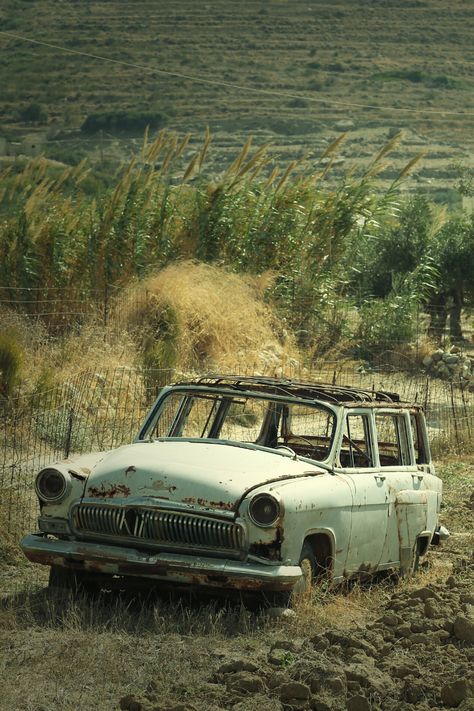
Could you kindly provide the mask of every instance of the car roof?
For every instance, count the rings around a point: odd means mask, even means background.
[[[288,396],[348,405],[365,404],[391,406],[395,405],[402,406],[399,394],[381,390],[357,388],[332,384],[282,378],[274,378],[256,375],[248,376],[221,374],[210,374],[186,381],[181,381],[173,385],[199,386],[217,390],[224,388],[239,391],[247,391]]]

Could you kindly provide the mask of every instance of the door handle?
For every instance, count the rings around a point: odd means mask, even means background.
[[[387,478],[386,477],[385,475],[378,474],[374,474],[374,478],[377,479],[381,480],[379,481],[383,481]]]

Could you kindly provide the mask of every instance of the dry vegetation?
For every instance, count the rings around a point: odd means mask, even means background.
[[[266,358],[273,358],[276,366],[282,367],[291,359],[293,363],[299,354],[288,333],[284,332],[274,313],[264,301],[265,289],[271,281],[271,275],[258,277],[233,274],[219,267],[186,261],[172,264],[155,275],[144,280],[128,291],[115,317],[135,338],[144,349],[148,365],[168,367],[171,363],[181,370],[205,367],[209,370],[231,369],[255,371],[264,366]]]
[[[431,151],[417,179],[426,191],[442,190],[445,200],[454,178],[452,161],[469,159],[472,143],[469,120],[473,108],[472,75],[472,6],[460,0],[447,4],[442,0],[406,0],[396,3],[339,0],[335,3],[271,0],[243,1],[217,0],[204,4],[190,0],[134,3],[133,9],[116,0],[93,3],[5,0],[0,15],[2,31],[129,63],[123,66],[24,42],[14,37],[2,36],[0,117],[7,136],[18,139],[33,130],[48,131],[47,155],[67,163],[88,154],[100,170],[106,171],[130,155],[135,139],[147,123],[200,134],[208,124],[216,135],[211,170],[219,173],[249,132],[256,132],[259,143],[271,142],[275,151],[286,160],[304,158],[306,173],[313,169],[315,158],[337,133],[339,121],[350,121],[351,135],[340,165],[352,158],[364,163],[389,133],[403,127],[411,130],[397,157],[401,164],[428,144]],[[81,135],[79,128],[89,116],[106,118],[102,135]],[[210,80],[208,85],[186,76]]]

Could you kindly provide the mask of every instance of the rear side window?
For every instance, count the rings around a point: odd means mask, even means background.
[[[409,443],[409,435],[407,429],[407,420],[403,414],[381,413],[377,413],[375,416],[378,446],[380,462],[380,466],[400,466],[412,464]]]
[[[410,416],[410,421],[412,434],[415,453],[415,458],[416,464],[429,464],[429,457],[426,448],[423,432],[422,422],[419,419],[423,416],[412,413]]]

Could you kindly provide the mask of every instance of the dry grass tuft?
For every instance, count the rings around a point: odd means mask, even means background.
[[[254,278],[233,274],[220,267],[189,261],[172,264],[130,290],[127,305],[116,318],[123,319],[127,328],[137,336],[142,348],[146,347],[145,340],[150,338],[156,342],[173,341],[175,363],[160,363],[164,366],[175,365],[182,370],[199,367],[242,370],[269,369],[283,366],[297,353],[292,343],[279,327],[274,315],[262,299],[265,286],[272,277],[268,275]]]

